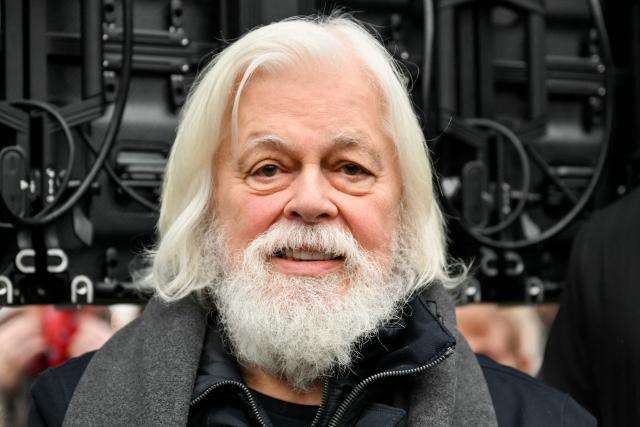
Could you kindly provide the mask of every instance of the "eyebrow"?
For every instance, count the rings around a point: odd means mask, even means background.
[[[331,144],[335,147],[341,149],[355,149],[362,152],[370,157],[374,162],[378,169],[383,169],[383,166],[380,154],[372,149],[371,149],[368,136],[358,133],[340,132],[331,139]]]
[[[377,168],[380,170],[384,169],[380,154],[370,147],[369,138],[366,134],[346,132],[340,132],[329,138],[328,142],[332,147],[332,149],[345,150],[354,150],[359,151],[371,158]],[[294,149],[286,138],[271,134],[260,134],[247,140],[248,147],[255,147],[257,146],[282,152],[291,153]]]
[[[248,139],[247,143],[250,147],[259,146],[263,146],[267,148],[271,148],[277,150],[288,151],[292,150],[291,149],[288,144],[286,139],[275,135],[269,134],[263,134]]]

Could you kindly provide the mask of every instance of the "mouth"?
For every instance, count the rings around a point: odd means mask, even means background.
[[[343,255],[321,251],[316,251],[308,249],[281,249],[273,254],[271,258],[271,263],[277,271],[287,274],[309,276],[316,276],[338,271],[343,266],[345,258]]]
[[[337,254],[329,253],[325,252],[304,250],[294,249],[283,249],[274,253],[274,257],[281,259],[287,260],[300,261],[316,261],[339,260],[344,260],[344,256]]]

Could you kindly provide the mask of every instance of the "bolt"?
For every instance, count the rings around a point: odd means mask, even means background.
[[[188,72],[190,67],[189,66],[188,64],[184,64],[181,66],[181,70],[184,72]]]
[[[82,282],[83,283],[79,283],[76,289],[76,293],[79,295],[86,295],[88,291],[86,283]]]

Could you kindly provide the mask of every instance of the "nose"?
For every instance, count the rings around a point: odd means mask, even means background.
[[[330,184],[319,169],[314,168],[307,170],[303,169],[292,184],[292,194],[284,209],[284,214],[287,219],[301,221],[306,223],[313,224],[332,219],[336,217],[338,213],[338,207],[330,197],[331,189]]]

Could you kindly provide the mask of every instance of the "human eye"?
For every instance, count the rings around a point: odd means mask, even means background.
[[[370,171],[361,165],[357,163],[351,162],[344,162],[338,165],[338,171],[345,175],[350,179],[362,179],[368,177],[372,175]]]
[[[349,176],[356,176],[365,174],[369,173],[361,166],[357,164],[348,162],[350,163],[343,163],[340,167],[339,169],[345,174]]]
[[[368,192],[376,181],[376,177],[374,175],[369,169],[358,163],[351,161],[346,161],[338,163],[333,169],[332,180],[335,187],[346,193],[357,195],[364,194]]]
[[[252,172],[252,176],[259,177],[270,178],[275,176],[280,171],[280,167],[278,165],[271,163],[262,165],[256,169]]]
[[[257,163],[246,174],[245,181],[250,187],[257,191],[266,192],[276,191],[287,185],[291,177],[290,168],[288,168],[280,162],[272,159],[265,159]]]

